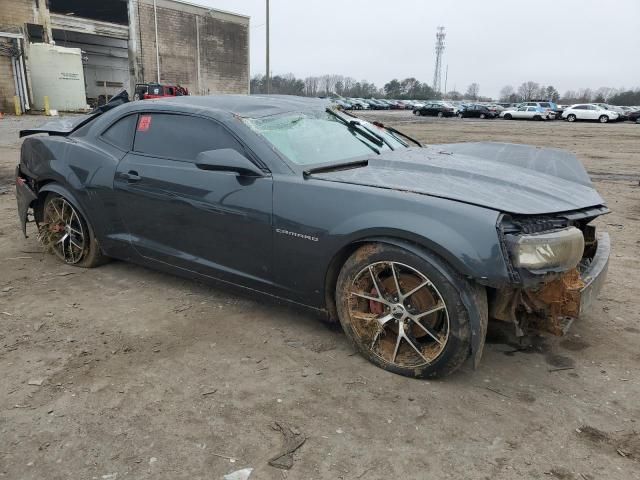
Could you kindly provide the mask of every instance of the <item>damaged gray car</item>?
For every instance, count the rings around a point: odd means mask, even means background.
[[[489,319],[510,323],[518,336],[533,330],[562,335],[573,320],[583,314],[602,287],[606,275],[610,247],[608,234],[596,231],[593,220],[609,211],[576,157],[560,150],[496,143],[425,145],[381,123],[371,123],[334,110],[323,100],[272,96],[190,97],[109,105],[87,117],[21,132],[25,137],[16,176],[19,217],[26,235],[26,222],[35,221],[41,242],[64,263],[91,268],[113,257],[200,280],[231,284],[307,306],[341,322],[344,331],[363,356],[384,369],[411,377],[445,376],[469,359],[475,367],[480,362]]]

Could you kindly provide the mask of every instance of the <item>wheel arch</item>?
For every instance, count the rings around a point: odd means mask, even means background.
[[[62,196],[72,203],[75,208],[77,208],[80,213],[91,226],[91,222],[86,210],[78,199],[78,197],[71,192],[71,190],[56,180],[52,179],[46,179],[38,182],[37,198],[32,204],[35,216],[38,221],[41,221],[42,217],[42,210],[44,206],[44,201],[49,193],[55,193]]]
[[[374,235],[357,239],[343,246],[333,257],[328,266],[325,277],[325,301],[330,320],[335,321],[337,317],[335,292],[338,276],[343,265],[350,255],[364,245],[374,243],[383,243],[404,249],[438,267],[439,263],[443,262],[449,265],[460,277],[450,275],[446,270],[440,269],[441,273],[461,292],[461,299],[468,312],[471,330],[471,355],[474,368],[478,366],[481,359],[485,342],[488,320],[488,305],[486,288],[469,278],[469,274],[460,269],[461,262],[455,258],[453,262],[448,259],[453,257],[451,253],[431,241],[428,246],[411,240],[397,236],[383,235]],[[463,286],[461,277],[469,279]],[[437,250],[445,252],[445,256],[441,254]]]

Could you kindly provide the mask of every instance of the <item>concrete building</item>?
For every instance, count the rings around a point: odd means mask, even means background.
[[[38,81],[35,86],[30,79],[48,77],[54,82],[63,82],[52,90],[59,92],[72,88],[84,87],[84,94],[89,104],[101,102],[126,87],[132,96],[136,83],[156,82],[178,84],[189,89],[192,94],[235,93],[249,93],[249,17],[204,7],[178,0],[0,0],[0,111],[10,112],[14,110],[14,96],[18,96],[23,110],[42,107],[43,90]],[[79,76],[71,66],[58,66],[57,62],[31,62],[30,46],[37,43],[56,45],[50,49],[73,62],[73,52],[78,52],[83,68]],[[51,108],[65,109],[70,103],[57,96],[50,95]],[[55,70],[42,72],[45,63]]]

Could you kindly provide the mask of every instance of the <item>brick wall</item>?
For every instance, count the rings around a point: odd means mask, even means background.
[[[34,4],[35,0],[0,0],[0,31],[6,31],[15,33],[25,31],[25,23],[30,23],[34,22]],[[13,102],[13,98],[16,94],[10,57],[0,56],[0,111],[9,113],[14,111]],[[6,42],[6,39],[0,37],[0,42]]]
[[[248,65],[249,61],[248,28],[248,21],[238,22],[230,20],[228,15],[220,18],[207,14],[205,9],[199,9],[195,12],[188,8],[183,8],[180,4],[176,4],[176,9],[157,6],[158,20],[158,38],[160,61],[160,82],[177,83],[188,88],[194,94],[237,93],[248,93]],[[138,65],[140,80],[148,82],[157,80],[155,30],[153,5],[141,0],[136,6],[138,17]],[[198,87],[198,52],[197,31],[200,38],[200,91]]]

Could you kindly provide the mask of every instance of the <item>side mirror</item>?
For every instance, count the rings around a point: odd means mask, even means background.
[[[264,175],[263,171],[258,168],[254,163],[242,154],[233,149],[227,148],[205,151],[198,154],[196,158],[196,167],[203,170],[236,172],[239,175],[256,177]]]

